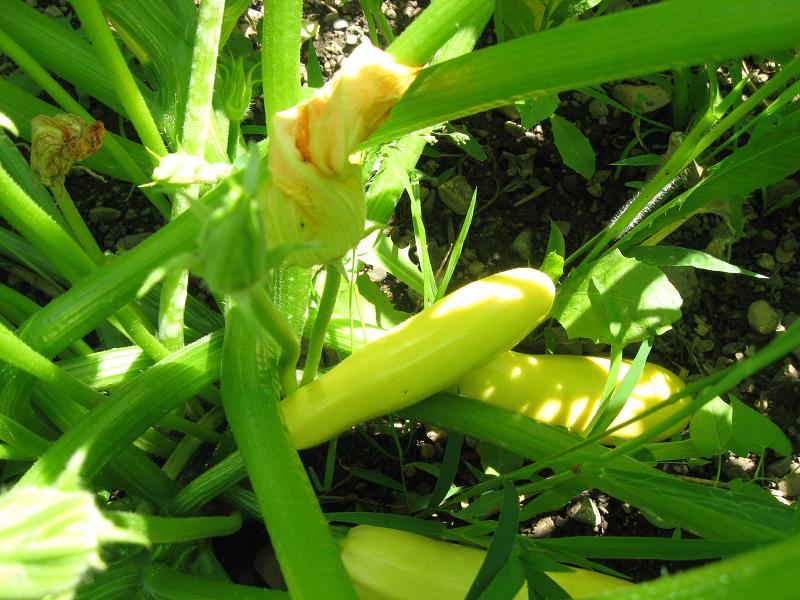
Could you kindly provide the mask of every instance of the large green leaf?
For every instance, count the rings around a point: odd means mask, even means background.
[[[785,435],[775,423],[765,416],[741,402],[737,397],[731,395],[732,413],[732,423],[733,431],[728,444],[729,449],[741,455],[751,452],[761,455],[768,447],[785,456],[791,455],[792,447]]]
[[[662,333],[670,328],[670,324],[680,317],[682,300],[678,292],[659,269],[624,256],[617,249],[597,261],[582,266],[572,271],[558,292],[552,313],[565,328],[571,338],[586,337],[598,342],[627,344],[645,339],[653,332]],[[610,303],[615,307],[616,317],[612,317],[606,307]],[[605,290],[605,302],[600,293],[600,289]]]

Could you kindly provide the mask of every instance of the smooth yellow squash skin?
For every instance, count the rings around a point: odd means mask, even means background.
[[[362,525],[350,529],[341,547],[341,558],[361,600],[464,600],[485,556],[484,550],[429,538],[417,534],[385,528]],[[575,599],[596,597],[606,591],[634,585],[627,581],[587,570],[575,569],[569,572],[547,572],[549,576]],[[520,600],[528,599],[527,588],[525,584],[513,599]]]
[[[463,395],[489,403],[542,422],[566,427],[577,432],[585,431],[597,409],[609,371],[610,360],[606,358],[582,356],[538,355],[527,355],[509,351],[498,356],[490,362],[474,370],[459,381],[458,391]],[[647,363],[639,382],[612,426],[619,424],[643,412],[683,388],[684,384],[674,373],[660,366]],[[687,397],[614,433],[613,437],[630,439],[642,433],[672,414],[692,400]],[[663,434],[662,440],[682,430],[686,425],[688,418]],[[623,361],[619,369],[618,382],[622,380],[630,365],[630,361]],[[612,435],[601,441],[612,443]]]
[[[453,385],[468,373],[518,343],[549,314],[554,297],[554,287],[548,276],[534,269],[518,268],[493,275],[466,285],[355,352],[321,377],[286,397],[281,404],[286,426],[296,447],[302,449],[322,443],[354,425],[408,406]]]

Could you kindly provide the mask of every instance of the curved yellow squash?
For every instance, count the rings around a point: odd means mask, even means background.
[[[485,365],[476,369],[460,380],[458,387],[459,393],[489,403],[542,422],[566,427],[579,433],[585,431],[597,409],[610,367],[610,360],[606,358],[582,356],[539,355],[527,355],[509,351],[500,355]],[[612,426],[619,424],[643,412],[684,387],[683,382],[673,372],[648,362],[636,387]],[[629,439],[637,436],[675,412],[691,400],[687,397],[614,433],[614,437]],[[685,427],[688,419],[664,433],[663,438],[667,438]],[[619,383],[631,365],[629,361],[622,361],[618,376]],[[601,441],[605,443],[613,442],[610,436]]]
[[[361,600],[464,600],[487,552],[481,549],[437,540],[413,533],[385,528],[362,525],[351,529],[341,545],[341,558]],[[588,570],[575,569],[568,572],[550,572],[546,574],[575,599],[594,598],[604,592],[634,585],[624,580]],[[528,598],[527,586],[523,586],[513,599],[520,600]]]
[[[281,404],[284,419],[295,447],[302,449],[322,443],[354,425],[408,406],[453,385],[470,372],[517,344],[549,314],[554,296],[554,287],[548,276],[534,269],[518,268],[496,274],[466,285],[355,352],[321,377],[287,396]]]

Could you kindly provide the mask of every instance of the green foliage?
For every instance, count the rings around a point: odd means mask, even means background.
[[[396,37],[376,0],[362,0],[373,44],[385,40],[397,61],[422,68],[414,83],[371,139],[361,141],[367,217],[363,238],[341,264],[325,265],[325,287],[317,269],[286,266],[285,256],[308,246],[269,246],[255,193],[267,177],[271,139],[262,137],[271,116],[310,94],[300,86],[302,2],[266,0],[260,51],[234,27],[249,5],[246,0],[189,2],[75,0],[79,31],[66,19],[50,19],[22,0],[8,0],[0,27],[0,52],[19,68],[0,77],[0,126],[20,139],[0,135],[0,266],[21,275],[38,294],[36,302],[0,285],[0,458],[7,492],[0,496],[0,597],[78,597],[275,598],[287,593],[230,584],[208,540],[239,530],[243,514],[264,522],[292,596],[343,598],[354,594],[326,522],[361,523],[396,528],[490,549],[468,597],[510,597],[526,582],[533,595],[564,597],[547,573],[567,571],[563,563],[610,572],[592,558],[702,559],[742,555],[634,589],[639,597],[662,597],[678,589],[700,598],[720,591],[733,598],[757,595],[766,576],[784,584],[797,549],[798,516],[754,483],[730,482],[728,490],[669,475],[654,466],[661,461],[699,461],[724,452],[791,455],[791,443],[775,424],[731,395],[731,405],[717,397],[797,347],[797,324],[750,357],[688,386],[691,439],[646,445],[638,437],[610,451],[596,441],[621,409],[647,357],[653,339],[681,317],[681,298],[658,267],[671,265],[762,277],[697,250],[653,244],[696,212],[717,212],[741,236],[743,204],[750,193],[791,175],[800,167],[800,111],[795,100],[800,59],[793,57],[800,17],[793,0],[673,0],[605,16],[609,3],[592,0],[437,0]],[[395,493],[410,514],[325,513],[282,420],[281,398],[295,388],[302,337],[309,339],[302,385],[313,379],[326,343],[327,366],[408,319],[363,269],[382,268],[431,305],[450,288],[485,200],[476,189],[442,269],[428,257],[426,210],[415,169],[425,145],[440,131],[474,159],[490,165],[495,150],[447,120],[514,103],[526,130],[547,118],[564,165],[590,180],[602,162],[575,124],[555,114],[560,93],[578,89],[615,107],[598,85],[641,76],[671,90],[675,126],[694,125],[671,155],[627,157],[615,165],[658,167],[640,195],[606,227],[589,223],[593,238],[568,257],[563,232],[552,222],[541,268],[559,287],[553,314],[570,335],[608,344],[618,366],[625,345],[643,341],[629,374],[619,385],[609,377],[602,406],[585,437],[445,391],[402,411],[400,417],[450,432],[443,457],[412,457],[415,438],[394,419],[359,430],[366,447],[398,468],[387,472],[344,463],[341,444],[328,445],[323,475],[311,474],[318,492],[337,502],[341,463],[352,477]],[[109,120],[103,148],[85,164],[99,173],[139,187],[167,223],[127,253],[100,255],[93,240],[72,235],[85,228],[62,194],[55,199],[36,180],[20,147],[31,138],[31,118],[71,112],[89,120],[88,105]],[[517,535],[520,522],[565,507],[577,494],[593,487],[633,505],[658,525],[678,528],[673,538],[528,539]],[[752,53],[776,57],[780,65],[768,82],[736,81],[726,97],[715,79],[719,67]],[[410,197],[417,258],[383,233],[404,193]],[[239,126],[260,78],[265,111],[243,130],[261,140],[248,148]],[[699,183],[670,199],[694,160],[707,169]],[[306,69],[310,86],[322,86],[322,70],[310,39]],[[218,308],[192,295],[186,268],[210,289]],[[408,489],[409,467],[436,479],[427,493]],[[497,44],[472,51],[492,15]],[[146,548],[112,547],[105,572],[98,551],[111,543],[150,545]],[[220,516],[202,516],[213,499]],[[470,447],[476,447],[483,469],[474,466]],[[704,539],[678,539],[683,529]],[[422,352],[411,342],[403,357]],[[769,210],[790,204],[790,195]]]
[[[741,455],[746,455],[749,451],[762,456],[769,447],[784,456],[790,455],[792,451],[791,444],[784,434],[776,424],[762,414],[747,406],[734,396],[731,396],[733,433],[729,442],[731,450]]]
[[[690,430],[692,442],[701,453],[706,456],[712,456],[720,454],[728,448],[728,442],[733,431],[732,412],[731,406],[718,397],[707,403],[693,415],[690,425]]]
[[[566,166],[575,171],[588,180],[595,174],[595,154],[588,140],[578,128],[571,122],[557,115],[553,115],[549,118],[556,146]]]
[[[618,250],[597,261],[574,269],[560,287],[552,313],[566,329],[571,338],[584,337],[597,342],[625,345],[645,339],[653,333],[662,333],[670,328],[670,324],[681,317],[680,307],[683,301],[677,291],[660,270],[633,259],[624,257]],[[613,302],[616,309],[616,318],[609,313],[607,302]],[[602,296],[593,282],[600,284],[605,291]]]

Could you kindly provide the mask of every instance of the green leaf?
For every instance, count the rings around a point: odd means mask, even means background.
[[[565,245],[563,234],[555,222],[551,220],[550,234],[546,250],[545,257],[539,269],[550,277],[553,282],[556,284],[563,274],[564,267]]]
[[[595,154],[588,140],[575,124],[555,114],[550,117],[555,144],[566,166],[575,171],[588,180],[595,174]]]
[[[595,310],[604,303],[590,291],[590,284],[593,279],[600,284],[613,299],[617,309],[620,327],[619,340],[622,346],[647,338],[652,330],[659,334],[669,329],[672,322],[680,318],[681,297],[663,273],[657,268],[623,256],[619,251],[615,250],[597,261],[589,263],[573,270],[559,289],[553,308],[553,315],[566,329],[570,338],[585,337],[597,342],[612,344],[618,339],[611,332],[609,315]]]
[[[476,449],[479,455],[484,472],[492,468],[496,473],[502,475],[513,471],[521,467],[524,462],[524,458],[518,454],[512,452],[499,447],[493,444],[480,440]]]
[[[733,430],[731,406],[718,397],[716,397],[695,412],[690,422],[690,430],[691,440],[695,447],[705,456],[716,456],[728,448],[727,444]]]
[[[674,477],[663,477],[657,474],[647,475],[614,469],[602,469],[593,482],[594,486],[661,519],[691,531],[700,536],[714,540],[738,540],[767,541],[778,539],[784,535],[795,511],[770,499],[759,498],[727,490],[694,484],[688,485]]]
[[[738,454],[745,455],[750,451],[761,456],[766,448],[770,448],[782,455],[790,456],[792,449],[789,441],[778,426],[765,416],[741,402],[737,397],[731,395],[732,411],[732,423],[733,431],[729,443],[729,449]]]
[[[748,142],[716,165],[702,182],[676,200],[674,205],[654,215],[650,223],[632,238],[632,243],[636,243],[678,220],[686,217],[719,199],[724,199],[736,213],[744,200],[753,190],[764,188],[795,173],[800,167],[800,109],[778,111],[755,128]]]
[[[654,600],[666,598],[724,598],[728,600],[748,600],[768,595],[791,596],[790,590],[796,589],[796,565],[800,557],[800,536],[794,536],[770,545],[715,563],[686,571],[676,575],[667,576],[602,596],[608,600]]]
[[[632,258],[653,266],[688,266],[703,270],[746,275],[757,278],[766,279],[764,275],[758,274],[728,263],[706,253],[696,250],[670,246],[638,246],[625,251],[625,256]]]
[[[405,492],[405,487],[399,482],[378,472],[358,467],[351,467],[347,469],[353,476],[375,484],[379,486],[384,487],[401,492]]]
[[[521,119],[521,125],[526,129],[531,129],[540,122],[552,116],[559,104],[559,99],[557,94],[553,93],[548,93],[519,101],[515,103]]]

